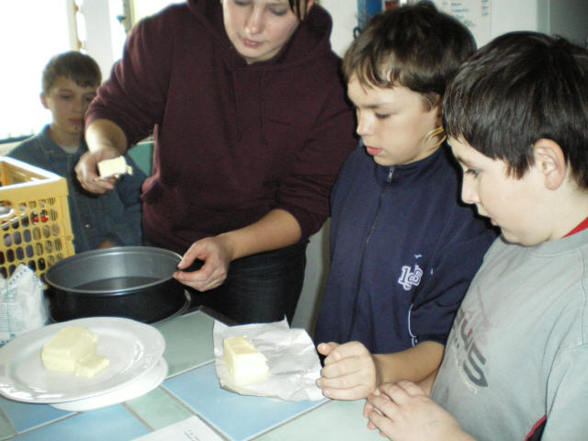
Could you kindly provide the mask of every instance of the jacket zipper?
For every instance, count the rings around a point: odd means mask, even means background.
[[[361,279],[362,281],[363,264],[365,257],[366,251],[379,219],[383,195],[387,187],[382,187],[380,192],[376,214],[370,226],[370,228],[361,251],[361,257],[359,263],[359,270],[356,283],[355,298],[352,312],[352,316],[346,342],[351,340],[351,336],[353,331],[356,319],[359,300]],[[395,167],[390,167],[386,179],[386,184],[391,184],[394,173]],[[373,328],[372,333],[373,335]]]

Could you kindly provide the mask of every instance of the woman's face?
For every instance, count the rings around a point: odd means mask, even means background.
[[[248,64],[269,60],[276,55],[289,40],[299,25],[299,20],[290,7],[288,0],[222,0],[225,30],[234,47],[241,54]],[[312,5],[313,0],[308,2],[307,9]]]

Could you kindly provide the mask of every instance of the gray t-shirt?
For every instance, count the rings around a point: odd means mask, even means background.
[[[588,229],[568,238],[531,247],[508,244],[498,238],[489,250],[461,305],[446,346],[446,354],[432,392],[432,398],[456,417],[464,430],[480,441],[523,441],[542,418],[546,418],[542,441],[580,441],[588,438],[588,263]]]

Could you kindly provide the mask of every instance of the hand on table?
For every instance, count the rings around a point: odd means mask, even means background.
[[[181,283],[200,291],[205,291],[213,289],[221,285],[225,280],[227,276],[230,263],[232,259],[232,251],[227,241],[220,236],[215,236],[202,239],[193,244],[184,255],[178,266],[179,270],[172,276]],[[181,271],[188,268],[197,258],[205,263],[198,271],[187,272]]]
[[[430,399],[422,388],[411,382],[401,381],[397,383],[387,383],[382,385],[368,397],[364,410],[364,416],[369,419],[368,427],[373,430],[379,430],[381,434],[395,441],[412,441],[425,440],[429,441],[464,440],[473,440],[470,436],[463,432],[454,417]]]
[[[364,345],[358,342],[351,342],[339,345],[331,342],[318,344],[317,350],[321,354],[326,356],[320,378],[316,383],[322,390],[324,395],[329,398],[341,400],[355,400],[365,398],[374,391],[377,385],[377,374],[373,356]]]
[[[115,149],[110,148],[108,149],[103,149],[93,152],[86,152],[80,159],[74,169],[78,180],[83,188],[88,192],[101,195],[113,190],[117,181],[116,177],[112,177],[105,179],[100,178],[98,174],[98,168],[97,164],[102,160],[115,158],[122,155]]]

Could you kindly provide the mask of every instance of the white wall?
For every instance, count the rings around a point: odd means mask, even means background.
[[[116,20],[117,11],[113,9],[113,2],[104,0],[84,0],[81,12],[84,18],[83,22],[82,29],[78,29],[80,39],[85,39],[85,49],[89,55],[95,59],[100,67],[103,79],[104,81],[109,77],[111,69],[115,61],[121,57],[122,53],[122,42],[121,37],[122,27]]]
[[[331,37],[331,44],[334,50],[338,55],[343,56],[344,52],[353,39],[353,31],[357,24],[357,0],[321,0],[320,3],[324,8],[328,10],[332,17],[333,21],[333,31]]]

